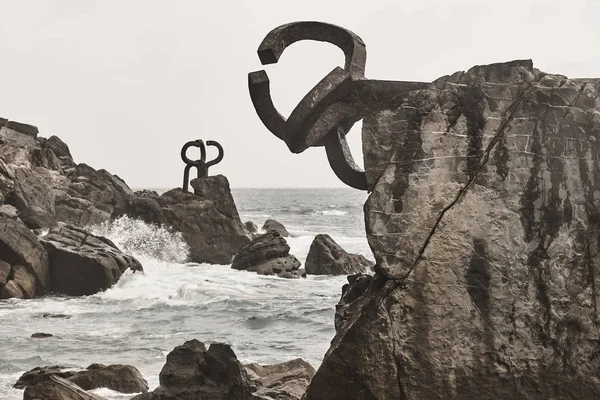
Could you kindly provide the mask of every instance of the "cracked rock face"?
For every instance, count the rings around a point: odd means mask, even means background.
[[[367,238],[377,260],[376,277],[353,307],[356,311],[344,322],[306,394],[304,399],[595,399],[600,397],[598,307],[600,216],[600,79],[571,79],[534,70],[531,61],[514,61],[509,63],[480,66],[436,80],[427,89],[406,93],[401,106],[383,110],[363,120],[363,147],[366,175],[371,194],[365,206]]]

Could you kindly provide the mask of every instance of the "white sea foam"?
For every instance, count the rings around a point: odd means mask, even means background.
[[[328,210],[316,211],[315,214],[323,215],[328,216],[343,216],[348,214],[348,212],[335,209],[331,209],[333,210]]]

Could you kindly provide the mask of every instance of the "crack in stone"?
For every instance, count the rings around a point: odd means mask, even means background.
[[[421,248],[417,257],[406,274],[401,280],[402,281],[406,280],[423,257],[423,255],[438,227],[445,215],[460,199],[472,185],[475,181],[483,168],[489,160],[490,154],[492,150],[512,120],[514,115],[518,109],[525,96],[531,93],[532,89],[534,88],[534,84],[532,84],[527,88],[521,94],[507,109],[503,118],[504,122],[499,127],[497,132],[485,151],[481,162],[478,168],[463,188],[461,188],[453,201],[442,209],[436,221],[430,231]],[[509,112],[511,113],[507,116],[505,115]]]
[[[381,306],[386,310],[389,322],[390,328],[391,333],[392,331],[392,350],[393,354],[392,355],[396,363],[396,371],[398,386],[400,392],[400,396],[399,400],[404,400],[407,398],[402,384],[401,377],[401,366],[396,355],[396,341],[393,335],[394,330],[393,329],[393,319],[390,310],[382,301]]]

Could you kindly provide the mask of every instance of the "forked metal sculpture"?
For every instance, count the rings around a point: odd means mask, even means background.
[[[430,83],[416,82],[369,80],[364,77],[366,58],[366,48],[362,39],[352,32],[341,27],[321,22],[295,22],[277,27],[267,34],[258,49],[258,55],[263,65],[277,63],[283,52],[289,45],[302,40],[311,40],[328,42],[337,46],[345,53],[345,68],[336,67],[326,76],[300,101],[287,120],[277,111],[271,99],[269,78],[264,70],[252,72],[247,76],[251,98],[257,113],[265,126],[277,137],[283,140],[293,153],[301,153],[309,147],[324,146],[331,167],[339,179],[351,187],[363,190],[368,190],[365,173],[355,164],[346,141],[345,136],[356,122],[367,116],[387,107],[393,106],[402,93],[427,87]]]
[[[219,163],[223,158],[224,152],[222,147],[218,142],[210,140],[206,142],[206,146],[215,146],[218,150],[218,156],[214,159],[210,161],[206,162],[206,148],[204,142],[201,139],[190,141],[184,144],[181,151],[181,157],[186,166],[184,170],[183,184],[182,188],[184,192],[188,192],[189,174],[191,167],[196,167],[197,173],[197,177],[199,178],[208,176],[208,169],[209,167]],[[187,150],[191,147],[198,147],[200,151],[200,159],[196,160],[191,160],[186,156]]]

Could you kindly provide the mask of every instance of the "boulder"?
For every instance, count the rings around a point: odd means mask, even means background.
[[[243,365],[249,377],[259,388],[254,394],[257,398],[287,400],[300,400],[315,373],[314,369],[309,363],[299,358],[287,362],[270,365],[249,364]]]
[[[24,392],[23,400],[106,400],[103,398],[91,393],[87,392],[68,380],[55,375],[51,375],[36,385],[27,387]]]
[[[251,384],[242,365],[230,347],[226,344],[212,343],[207,351],[204,344],[194,339],[179,346],[167,355],[166,363],[159,375],[160,385],[152,392],[135,396],[132,400],[212,399],[227,400],[244,400],[257,399],[252,394],[254,389]]]
[[[19,214],[18,210],[14,207],[14,206],[6,204],[2,204],[4,205],[0,205],[0,215],[13,219],[17,219]]]
[[[18,216],[24,223],[28,228],[33,229],[49,228],[55,226],[57,223],[55,216],[47,211],[39,207],[35,206],[31,206],[25,208],[19,212]]]
[[[32,333],[31,338],[41,339],[55,336],[53,334],[40,332],[37,332],[33,334]]]
[[[297,258],[289,254],[290,248],[285,239],[276,231],[271,231],[267,233],[259,236],[248,244],[243,246],[233,260],[232,265],[233,269],[253,271],[263,275],[277,275],[281,277],[299,277],[298,270],[301,264]]]
[[[0,275],[6,275],[5,282],[0,288],[0,297],[5,298],[13,297],[24,298],[29,298],[35,295],[42,295],[48,293],[50,286],[50,276],[48,255],[36,236],[19,220],[0,214],[0,258],[2,262]],[[11,268],[6,276],[7,265]]]
[[[148,390],[148,384],[141,374],[135,367],[127,365],[111,365],[107,366],[100,364],[92,364],[83,371],[77,371],[67,379],[85,390],[90,390],[104,387],[122,393],[146,393]]]
[[[247,221],[244,223],[244,227],[247,233],[250,234],[254,234],[258,232],[258,228],[254,222],[250,221]]]
[[[50,230],[48,234],[41,238],[41,242],[48,252],[50,263],[52,291],[74,296],[83,295],[90,295],[106,289],[115,284],[125,270],[142,271],[142,266],[134,257],[124,254],[108,239],[91,234],[82,229],[61,223]]]
[[[364,207],[367,237],[376,259],[376,275],[353,305],[354,311],[342,325],[306,393],[305,400],[380,399],[519,399],[588,400],[600,398],[598,343],[597,279],[600,275],[599,235],[600,225],[598,162],[600,155],[600,79],[574,79],[543,73],[526,60],[477,67],[438,79],[425,89],[408,92],[395,99],[401,103],[363,119],[364,161],[369,197]]]
[[[323,234],[319,234],[314,239],[310,247],[305,264],[306,273],[316,275],[345,275],[361,273],[370,271],[375,264],[359,254],[352,254],[348,253],[335,242],[329,235]]]
[[[272,231],[276,231],[283,237],[288,237],[290,236],[287,230],[284,226],[284,225],[277,221],[273,219],[267,219],[263,225],[261,229],[265,232]]]
[[[145,393],[149,390],[147,383],[140,373],[135,367],[127,365],[111,365],[107,366],[100,364],[92,364],[84,370],[77,371],[58,366],[37,367],[23,374],[15,384],[14,387],[20,389],[46,382],[50,376],[57,376],[65,379],[73,383],[83,390],[92,390],[98,388],[107,388],[122,393]],[[50,337],[53,335],[45,334],[36,334],[32,337]]]

